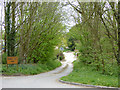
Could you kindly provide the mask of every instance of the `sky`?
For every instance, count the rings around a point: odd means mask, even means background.
[[[67,26],[67,30],[68,32],[70,28],[76,24],[74,19],[72,15],[76,15],[76,13],[73,8],[69,5],[66,6],[65,5],[62,9],[64,13],[65,11],[66,15],[65,17],[66,19],[66,20],[62,22]]]
[[[0,29],[1,31],[1,25],[4,21],[4,3],[2,2],[0,2]],[[4,27],[5,26],[2,27],[3,29]]]
[[[73,7],[72,9],[70,5],[66,5],[68,6],[64,6],[62,10],[66,12],[67,13],[67,17],[69,17],[69,21],[67,18],[67,21],[63,21],[63,22],[67,27],[67,32],[68,30],[69,29],[73,26],[76,24],[75,23],[74,18],[70,15],[74,13],[75,15],[75,10],[74,12]],[[0,2],[0,33],[1,31],[1,24],[4,23],[4,3],[2,2]],[[2,29],[4,29],[4,25],[2,25]],[[1,18],[2,16],[2,20]]]

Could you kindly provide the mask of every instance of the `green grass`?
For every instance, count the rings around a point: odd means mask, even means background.
[[[16,69],[16,65],[9,65],[8,70],[5,63],[4,65],[3,63],[2,68],[0,72],[2,72],[3,75],[33,75],[38,74],[52,70],[62,65],[61,64],[58,60],[53,60],[55,61],[49,61],[45,64],[19,64],[18,66],[18,70]]]
[[[117,87],[118,85],[118,77],[114,75],[111,76],[109,75],[100,74],[102,73],[94,70],[93,71],[93,67],[84,65],[82,62],[76,61],[74,63],[74,68],[73,72],[72,72],[67,76],[62,77],[61,80],[72,82],[80,83],[84,84],[95,85],[104,86],[108,86]]]

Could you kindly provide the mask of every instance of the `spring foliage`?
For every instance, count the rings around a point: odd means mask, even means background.
[[[75,18],[76,20],[76,25],[72,27],[69,31],[69,32],[68,36],[72,36],[73,37],[75,41],[77,46],[76,47],[79,51],[80,52],[79,56],[79,60],[83,62],[87,65],[91,65],[93,68],[94,66],[97,71],[102,71],[103,74],[116,75],[117,75],[118,69],[117,63],[118,65],[119,63],[118,54],[117,54],[119,50],[118,49],[118,27],[117,29],[118,19],[116,18],[117,13],[114,13],[118,11],[117,4],[112,2],[95,2],[87,3],[79,2],[78,0],[78,5],[75,5],[69,2],[70,4],[78,14],[77,18]]]
[[[16,2],[10,3],[12,2],[6,2],[5,5],[5,41],[6,45],[5,52],[7,52],[7,56],[12,56],[17,55],[19,58],[19,63],[46,63],[50,60],[55,60],[55,48],[60,42],[60,38],[63,32],[64,28],[63,24],[61,23],[62,19],[61,17],[62,17],[60,13],[61,13],[59,9],[60,9],[59,4],[58,2],[53,3],[51,2],[42,2],[44,3],[36,2],[29,2],[31,3],[26,2],[22,2],[18,3]],[[12,9],[9,8],[13,7],[12,8]]]

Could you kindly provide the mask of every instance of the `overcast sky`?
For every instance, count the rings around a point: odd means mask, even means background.
[[[4,3],[2,2],[0,2],[0,31],[1,29],[1,25],[4,21]]]
[[[72,9],[70,5],[66,5],[68,6],[64,6],[62,10],[67,13],[66,15],[68,16],[65,18],[70,18],[65,20],[67,21],[62,22],[67,26],[68,29],[73,26],[75,25],[75,23],[74,19],[71,15],[75,14],[75,10],[74,12],[73,7]],[[1,25],[4,21],[4,15],[5,17],[4,12],[4,3],[2,2],[0,2],[0,28],[1,30]],[[4,29],[4,26],[3,27]]]

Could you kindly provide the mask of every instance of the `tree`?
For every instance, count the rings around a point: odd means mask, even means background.
[[[102,73],[110,73],[108,72],[107,71],[107,65],[112,65],[113,69],[115,66],[113,65],[116,65],[116,62],[117,61],[118,64],[117,51],[118,47],[117,42],[117,34],[118,30],[117,25],[118,25],[117,14],[117,4],[112,2],[111,3],[107,1],[105,2],[89,2],[91,3],[84,2],[80,2],[77,0],[77,4],[74,4],[70,2],[69,3],[74,10],[78,13],[78,18],[75,18],[77,22],[76,22],[77,24],[71,28],[75,28],[69,31],[72,33],[70,35],[74,37],[76,37],[78,42],[75,42],[78,44],[76,44],[78,48],[81,56],[78,58],[86,64],[90,64],[97,68],[95,69],[97,70],[101,70],[102,67]],[[106,4],[108,3],[109,5]],[[116,61],[114,60],[116,59]],[[112,73],[112,70],[111,71]]]
[[[8,56],[12,56],[16,55],[19,56],[19,62],[22,63],[35,63],[39,62],[46,63],[48,59],[50,59],[54,58],[54,50],[55,46],[59,43],[60,38],[63,33],[64,28],[65,28],[63,24],[61,22],[62,19],[61,18],[60,10],[57,8],[60,8],[58,2],[54,3],[48,2],[38,3],[40,2],[32,2],[28,3],[19,2],[21,3],[13,2],[11,3],[7,2],[6,5],[5,9],[6,13],[5,12],[6,18],[5,17],[6,23],[6,32],[7,48]],[[15,11],[16,9],[16,13]]]
[[[74,40],[76,40],[72,37],[71,36],[68,40],[68,46],[72,52],[73,51],[75,50],[75,44]]]
[[[6,14],[5,12],[6,16],[6,21],[5,25],[6,23],[5,27],[6,37],[7,41],[6,39],[7,45],[7,51],[8,49],[7,53],[9,57],[10,55],[10,39],[11,41],[10,34],[10,22],[11,24],[10,19],[10,9],[11,3],[9,2],[7,2],[6,7]]]
[[[15,5],[16,7],[15,2],[12,2],[12,22],[11,35],[11,41],[10,39],[11,43],[11,56],[15,56],[15,32],[16,34],[15,30],[16,32],[15,27]]]
[[[118,51],[118,63],[120,66],[120,0],[118,3],[118,48],[119,46]]]

